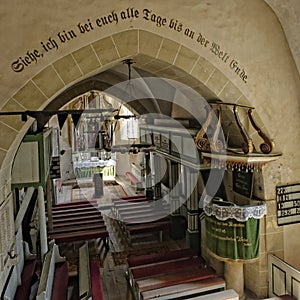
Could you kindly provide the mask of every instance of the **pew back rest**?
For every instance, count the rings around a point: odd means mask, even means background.
[[[91,292],[90,270],[89,257],[89,253],[88,244],[86,241],[85,244],[79,248],[79,299],[82,300],[88,300],[92,299]]]
[[[21,284],[21,275],[24,265],[24,256],[23,245],[22,238],[23,240],[22,233],[22,227],[20,226],[16,234],[16,246],[15,244],[16,249],[16,253],[18,257],[18,264],[14,266],[11,272],[9,280],[4,294],[3,297],[6,300],[13,300],[17,289],[17,286]]]
[[[6,289],[2,297],[6,300],[10,300],[14,299],[18,286],[22,284],[21,279],[21,275],[24,268],[25,260],[30,259],[35,259],[35,255],[31,254],[27,242],[23,241],[22,227],[20,226],[16,234],[15,239],[16,240],[15,245],[15,249],[17,256],[18,260],[17,264],[12,267],[12,270],[7,284]]]
[[[36,300],[51,300],[53,283],[55,270],[55,263],[57,262],[61,262],[65,261],[65,258],[60,256],[58,247],[59,246],[52,242],[50,244],[50,248],[45,257],[43,264],[42,271],[38,288]]]

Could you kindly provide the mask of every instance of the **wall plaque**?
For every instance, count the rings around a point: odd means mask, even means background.
[[[233,190],[238,193],[247,197],[250,198],[252,197],[252,190],[253,182],[252,177],[253,179],[253,173],[251,172],[238,171],[234,171],[232,172],[233,180]]]
[[[277,219],[278,225],[282,225],[300,222],[300,184],[294,184],[290,185],[286,185],[278,186],[276,188],[277,212]]]

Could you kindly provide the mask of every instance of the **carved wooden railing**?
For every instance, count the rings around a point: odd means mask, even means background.
[[[258,153],[252,140],[248,133],[245,129],[240,119],[238,111],[240,108],[247,109],[247,115],[251,124],[256,131],[258,135],[262,138],[264,142],[260,144],[260,150],[262,154],[267,154],[271,153],[274,148],[274,143],[262,130],[254,120],[252,113],[254,108],[252,107],[237,104],[220,102],[210,102],[211,106],[216,105],[218,114],[217,119],[217,125],[213,129],[213,133],[211,139],[207,134],[209,127],[213,125],[214,110],[209,106],[210,109],[206,108],[207,112],[207,116],[205,121],[201,129],[199,130],[194,139],[197,147],[200,151],[209,152],[219,153],[225,149],[224,143],[220,140],[220,136],[222,117],[222,107],[223,105],[234,108],[232,110],[234,115],[235,121],[238,127],[243,141],[241,147],[244,154]]]

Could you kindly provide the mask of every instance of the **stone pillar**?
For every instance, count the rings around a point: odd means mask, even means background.
[[[239,298],[240,300],[244,300],[245,299],[244,286],[244,264],[241,262],[230,261],[226,261],[225,264],[224,276],[226,281],[226,289],[233,289],[239,294]]]
[[[199,230],[199,205],[197,183],[198,183],[199,171],[191,168],[186,167],[187,173],[187,197],[188,195],[187,204],[188,223],[187,234],[187,243],[188,247],[193,248],[199,255],[201,251],[201,244],[200,242],[201,238]]]

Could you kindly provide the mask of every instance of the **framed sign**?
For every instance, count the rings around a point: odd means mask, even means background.
[[[251,198],[252,196],[253,177],[253,173],[251,172],[238,171],[234,171],[232,172],[233,180],[233,189],[235,192],[245,196],[248,198]]]
[[[300,184],[294,184],[290,185],[276,186],[277,213],[277,219],[278,225],[283,225],[300,222]]]

